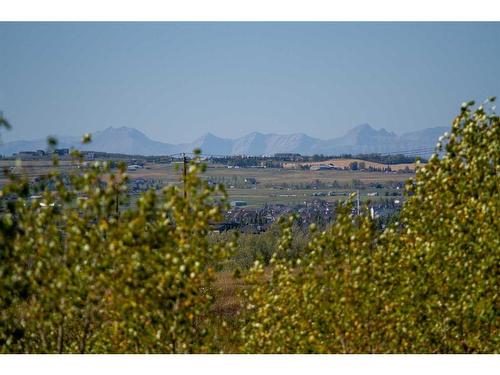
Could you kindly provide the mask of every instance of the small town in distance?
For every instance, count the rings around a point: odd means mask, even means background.
[[[206,164],[207,169],[203,176],[211,184],[223,184],[228,194],[230,209],[225,212],[224,221],[215,225],[215,231],[237,230],[256,234],[265,231],[283,215],[297,214],[299,224],[304,226],[314,223],[326,225],[334,220],[336,205],[354,195],[356,210],[368,209],[371,216],[379,218],[382,228],[398,212],[403,202],[404,182],[414,175],[418,163],[425,164],[424,158],[399,154],[370,154],[327,156],[322,155],[306,156],[296,153],[277,153],[271,156],[222,156],[201,154],[200,161]],[[107,161],[116,167],[120,161],[125,163],[129,177],[128,185],[130,200],[122,204],[122,209],[132,205],[139,194],[150,189],[157,191],[170,184],[182,184],[182,172],[184,157],[188,162],[194,154],[181,154],[165,156],[149,156],[113,154],[103,152],[83,151],[83,162],[77,165],[72,161],[70,148],[57,148],[50,152],[44,150],[30,151],[21,151],[9,157],[2,157],[0,165],[14,173],[29,176],[33,184],[37,184],[38,176],[52,169],[52,158],[55,154],[60,160],[58,168],[64,173],[76,168],[85,169],[97,161]],[[0,179],[0,185],[6,184],[6,180]]]

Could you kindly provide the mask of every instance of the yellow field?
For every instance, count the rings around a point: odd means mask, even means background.
[[[388,167],[393,171],[402,171],[407,168],[411,170],[416,170],[416,163],[387,164],[385,164],[358,159],[346,158],[342,158],[340,159],[332,159],[324,161],[318,162],[292,163],[285,163],[283,168],[292,169],[300,169],[301,166],[333,166],[337,168],[344,168],[349,167],[350,164],[354,162],[360,163],[364,163],[365,167],[368,168],[370,167],[378,169],[384,169]]]

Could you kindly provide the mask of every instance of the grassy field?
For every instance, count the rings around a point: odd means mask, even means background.
[[[0,160],[0,186],[2,186],[9,181],[8,180],[3,173],[3,168],[9,168],[15,174],[25,176],[31,179],[57,169],[62,172],[66,172],[77,169],[77,165],[70,161],[61,161],[59,166],[56,169],[52,164],[52,160],[33,160],[18,162],[10,160]]]
[[[364,183],[386,181],[403,181],[414,175],[411,173],[395,173],[373,172],[338,170],[323,170],[319,171],[303,170],[293,170],[273,168],[262,168],[232,169],[220,167],[209,167],[207,170],[207,176],[214,175],[225,177],[238,176],[252,177],[256,179],[258,183],[264,184],[267,183],[297,183],[310,182],[316,180],[324,182],[332,182],[336,180],[340,182],[348,182],[354,179],[360,180]]]
[[[220,166],[208,165],[207,172],[203,175],[208,178],[213,177],[229,179],[248,178],[255,178],[258,185],[262,186],[276,184],[286,183],[290,184],[309,183],[316,180],[325,183],[331,183],[334,181],[341,183],[347,183],[357,179],[363,183],[390,182],[400,182],[405,181],[414,175],[413,173],[393,173],[338,170],[323,170],[319,171],[303,170],[295,170],[275,168],[228,168]],[[131,178],[156,178],[164,180],[165,182],[172,183],[180,181],[183,172],[180,169],[176,171],[173,164],[150,164],[148,169],[140,169],[129,173]]]
[[[209,164],[203,177],[218,183],[224,183],[227,188],[230,200],[241,200],[247,202],[247,206],[260,206],[266,203],[275,203],[293,205],[314,199],[322,199],[331,202],[340,199],[346,199],[342,195],[330,196],[317,196],[318,193],[336,192],[337,194],[357,191],[356,184],[365,185],[360,190],[361,200],[376,200],[385,198],[386,193],[397,192],[395,185],[400,184],[413,176],[413,173],[400,173],[355,171],[341,170],[323,170],[319,171],[270,168],[229,168],[222,166]],[[147,163],[144,168],[127,172],[131,180],[140,178],[158,180],[163,184],[180,184],[182,177],[182,168],[176,168],[176,164],[165,164]],[[14,161],[1,160],[0,168],[6,167],[13,168],[14,173],[33,178],[54,169],[50,161],[23,161],[21,166]],[[77,166],[69,161],[61,161],[59,169],[62,173],[77,169]],[[382,183],[383,188],[365,188],[368,184]],[[2,175],[0,179],[0,185],[7,183],[7,179]],[[245,179],[255,179],[256,184],[245,183]],[[377,191],[378,196],[372,197],[366,195]]]
[[[338,194],[346,194],[357,191],[354,189],[306,189],[296,190],[258,189],[239,189],[236,188],[227,190],[230,200],[241,201],[246,201],[248,206],[259,206],[268,203],[291,205],[299,204],[314,199],[321,199],[329,202],[333,202],[346,199],[346,195],[326,196],[314,196],[313,193],[325,193],[334,192]],[[361,201],[369,200],[374,201],[386,198],[385,192],[393,192],[395,189],[377,189],[379,196],[367,196],[367,193],[373,191],[368,189],[360,189],[360,197]]]
[[[270,168],[231,168],[209,165],[204,177],[219,182],[223,182],[226,186],[230,201],[245,201],[247,206],[254,207],[268,203],[294,205],[315,199],[320,199],[332,202],[346,197],[342,196],[313,196],[314,193],[327,192],[346,193],[353,192],[358,189],[352,187],[354,182],[359,182],[365,185],[379,183],[385,186],[380,189],[360,189],[361,201],[369,199],[373,201],[386,198],[385,193],[397,192],[396,188],[388,186],[402,183],[415,174],[411,173],[395,173],[337,170],[325,170],[319,171]],[[130,178],[146,178],[159,179],[168,184],[180,182],[182,177],[182,169],[176,170],[172,164],[152,164],[146,169],[129,172]],[[300,188],[292,187],[302,184],[310,184],[316,183],[329,185],[335,183],[340,186],[336,187]],[[245,178],[251,178],[256,180],[255,186],[244,183]],[[366,195],[370,192],[377,192],[379,196],[371,197]]]

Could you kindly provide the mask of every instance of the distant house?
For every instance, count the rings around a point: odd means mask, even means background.
[[[331,165],[325,165],[321,164],[323,165],[314,165],[310,167],[310,170],[313,171],[326,170],[330,170],[335,169],[335,167]]]
[[[56,149],[55,148],[54,153],[60,156],[62,156],[69,155],[70,151],[69,148],[62,148],[60,149]]]
[[[255,184],[257,183],[256,178],[251,177],[247,177],[246,179],[245,177],[245,183],[250,184],[256,185]]]
[[[325,196],[328,194],[325,192],[315,192],[311,195],[314,196]]]
[[[95,152],[89,151],[84,151],[83,154],[86,159],[90,160],[94,160],[95,158]]]
[[[215,231],[220,233],[221,232],[237,228],[238,224],[239,223],[233,222],[221,222],[223,223],[214,224],[214,229]]]
[[[127,168],[128,171],[136,171],[138,169],[142,169],[143,167],[143,166],[136,164],[130,164],[132,165],[128,165]]]
[[[277,153],[273,156],[277,159],[291,161],[298,161],[303,159],[301,155],[302,154],[294,153]]]
[[[234,200],[236,201],[231,201],[231,206],[236,207],[246,206],[248,202],[240,200]]]
[[[13,155],[16,155],[20,157],[38,157],[43,156],[46,154],[44,150],[39,150],[35,151],[21,151],[18,153]]]
[[[21,151],[17,154],[20,156],[36,156],[37,154],[37,152],[33,151]]]

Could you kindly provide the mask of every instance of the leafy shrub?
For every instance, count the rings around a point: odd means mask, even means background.
[[[211,187],[197,176],[204,168],[196,159],[190,162],[185,179],[184,192],[175,186],[166,187],[161,194],[149,191],[141,195],[135,209],[119,210],[119,202],[125,198],[127,176],[123,165],[115,174],[106,163],[96,162],[92,168],[82,173],[73,172],[67,178],[54,171],[40,179],[43,191],[40,198],[30,198],[30,185],[27,179],[10,174],[11,182],[1,191],[3,212],[0,219],[0,347],[3,352],[49,353],[54,352],[200,352],[211,350],[211,327],[205,320],[213,301],[210,287],[216,264],[228,256],[232,243],[212,244],[206,239],[212,222],[219,220],[225,201],[225,192],[217,187]],[[75,164],[82,161],[75,152]]]
[[[498,352],[500,348],[498,309],[500,249],[500,118],[482,107],[472,110],[473,103],[466,103],[453,123],[450,136],[446,134],[437,145],[437,152],[425,167],[419,168],[414,179],[407,183],[407,195],[400,222],[392,225],[380,234],[375,231],[373,223],[367,216],[354,217],[349,206],[342,210],[332,228],[316,235],[301,258],[291,261],[277,253],[272,260],[271,276],[267,282],[262,282],[263,266],[258,262],[248,280],[253,288],[245,291],[246,312],[241,331],[243,350],[249,352],[340,352],[344,353],[361,352],[417,353]],[[292,232],[288,225],[284,230],[280,249],[281,255],[289,251]]]
[[[235,250],[226,265],[226,268],[233,269],[247,270],[251,268],[256,260],[262,262],[266,267],[269,263],[278,246],[281,233],[279,223],[273,223],[267,230],[259,234],[249,233],[241,233],[230,231],[214,235],[213,240],[219,242],[231,241],[235,239],[235,234],[237,233],[235,244]],[[291,246],[290,257],[294,257],[298,253],[306,246],[309,239],[309,232],[297,226],[293,226],[294,235]]]

